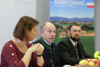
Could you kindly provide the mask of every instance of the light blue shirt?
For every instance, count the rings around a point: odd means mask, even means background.
[[[51,45],[51,43],[48,43],[46,40],[42,39],[49,45]]]

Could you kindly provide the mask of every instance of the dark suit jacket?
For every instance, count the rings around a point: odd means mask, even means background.
[[[34,42],[32,42],[32,44],[41,43],[44,47],[43,56],[44,59],[46,63],[46,67],[53,67],[53,63],[54,65],[54,67],[61,67],[60,59],[58,58],[58,54],[57,50],[56,46],[57,48],[56,44],[52,43],[51,42],[52,48],[51,47],[51,46],[46,44],[43,40],[43,39],[41,40],[45,43],[40,42],[42,41],[40,40],[41,38],[40,39],[36,41]],[[44,44],[45,44],[46,45],[44,45]]]
[[[59,42],[57,47],[58,49],[59,55],[62,65],[67,65],[65,64],[73,65],[78,64],[80,60],[84,59],[85,58],[93,58],[90,56],[84,51],[82,43],[79,41],[77,43],[77,47],[78,51],[79,59],[77,59],[77,55],[75,50],[75,46],[73,46],[73,45],[69,38],[65,39],[63,41]]]

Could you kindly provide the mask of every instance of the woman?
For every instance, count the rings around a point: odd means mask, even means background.
[[[31,46],[32,45],[28,43],[28,42],[33,40],[37,34],[37,26],[39,22],[36,20],[32,18],[27,16],[22,16],[24,17],[21,17],[16,26],[14,30],[13,35],[15,38],[15,39],[8,41],[4,46],[2,50],[1,59],[1,63],[0,67],[30,67],[28,66],[35,67],[43,67],[45,66],[43,56],[42,57],[44,48],[41,44],[37,43],[39,44],[35,44]]]

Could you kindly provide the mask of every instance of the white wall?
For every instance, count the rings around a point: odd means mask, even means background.
[[[25,15],[30,16],[34,18],[36,18],[36,0],[0,0],[0,54],[2,49],[2,48],[5,43],[10,40],[14,38],[13,35],[13,30],[20,17],[24,16]]]

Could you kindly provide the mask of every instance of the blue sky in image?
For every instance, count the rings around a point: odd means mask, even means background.
[[[69,17],[72,18],[72,17],[78,17],[81,18],[82,17],[83,18],[83,17],[88,17],[91,18],[94,17],[94,8],[89,8],[87,7],[87,2],[89,2],[89,3],[94,3],[94,0],[84,0],[84,5],[72,5],[72,6],[70,4],[57,4],[52,2],[54,2],[54,0],[50,0],[50,16],[58,16],[58,17]],[[83,1],[83,0],[70,0],[70,1]],[[64,1],[67,1],[67,0],[64,0]],[[63,1],[63,0],[62,0]],[[71,7],[70,7],[71,6]]]

